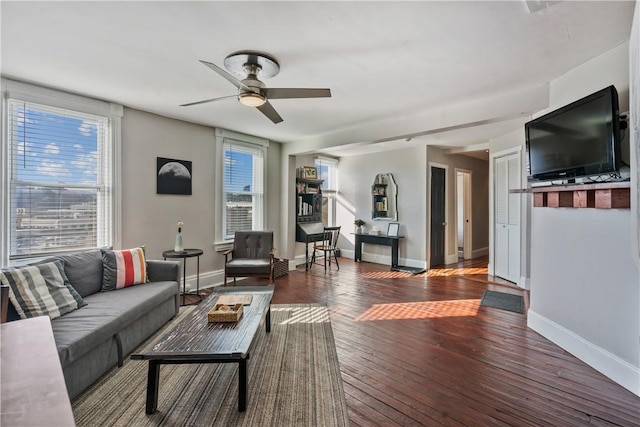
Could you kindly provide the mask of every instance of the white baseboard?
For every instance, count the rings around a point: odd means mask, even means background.
[[[640,368],[633,365],[602,348],[588,341],[569,330],[539,314],[529,309],[527,316],[527,325],[532,329],[600,372],[636,395],[640,396]]]
[[[446,265],[449,264],[453,264],[458,262],[459,258],[457,253],[453,254],[447,255],[446,254],[444,262]]]
[[[213,270],[215,271],[203,272],[200,273],[199,284],[199,289],[208,288],[222,285],[224,280],[224,270]],[[187,292],[196,291],[197,278],[197,274],[193,274],[186,277],[186,288]],[[182,284],[180,281],[181,290],[182,292]]]

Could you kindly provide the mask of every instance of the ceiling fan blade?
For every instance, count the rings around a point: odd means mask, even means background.
[[[282,117],[278,114],[272,105],[267,101],[262,105],[256,108],[259,110],[268,118],[275,124],[279,123],[283,121]]]
[[[279,99],[302,98],[312,98],[331,97],[331,93],[330,89],[304,88],[265,88],[263,90],[268,99]]]
[[[252,90],[231,74],[226,71],[220,67],[212,63],[202,60],[199,61],[211,69],[216,72],[230,82],[239,89],[243,88],[241,89]]]
[[[237,95],[229,95],[231,96],[227,96],[209,99],[180,105],[181,107],[190,106],[207,103],[213,102],[230,98],[237,98]]]

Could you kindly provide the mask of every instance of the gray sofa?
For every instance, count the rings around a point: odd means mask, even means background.
[[[99,249],[55,257],[64,261],[64,270],[72,286],[83,298],[86,305],[74,311],[52,320],[52,327],[70,399],[74,398],[112,367],[116,365],[121,365],[123,358],[177,314],[179,310],[179,296],[180,264],[175,262],[147,260],[147,271],[150,282],[112,291],[101,292],[103,272],[102,255]],[[9,318],[15,317],[11,306]]]

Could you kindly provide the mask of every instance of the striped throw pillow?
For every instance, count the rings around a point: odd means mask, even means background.
[[[103,274],[102,291],[110,291],[148,282],[146,261],[144,247],[124,250],[102,250],[103,268]]]
[[[9,298],[20,318],[24,319],[44,315],[54,319],[86,305],[81,297],[71,285],[64,271],[63,261],[57,260],[40,264],[16,268],[8,268],[0,271],[0,281],[5,285],[9,285]]]

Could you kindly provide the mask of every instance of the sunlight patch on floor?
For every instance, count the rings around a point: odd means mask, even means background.
[[[415,277],[445,277],[471,275],[487,275],[489,270],[485,267],[464,268],[436,268],[428,270],[426,273],[417,274],[413,274],[401,271],[374,271],[363,273],[361,273],[362,277],[373,279],[402,278]]]
[[[428,277],[450,276],[469,275],[488,275],[488,268],[484,267],[485,268],[440,268],[430,269],[427,273]]]
[[[325,306],[313,307],[280,307],[272,306],[270,311],[290,311],[292,316],[279,324],[312,323],[322,323],[330,321],[329,312]]]
[[[394,271],[370,271],[372,272],[360,273],[361,278],[362,277],[374,279],[397,278],[404,278],[414,276],[411,274],[406,272]]]
[[[355,319],[357,321],[394,320],[411,319],[426,319],[450,317],[473,316],[477,315],[480,304],[480,299],[470,299],[466,300],[455,300],[402,303],[376,304]]]

